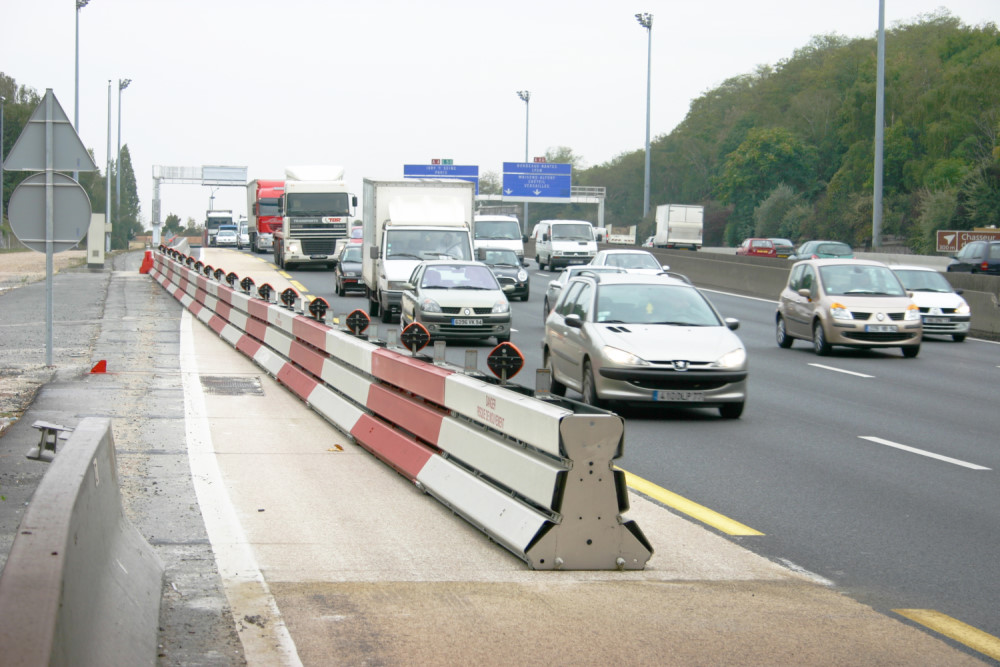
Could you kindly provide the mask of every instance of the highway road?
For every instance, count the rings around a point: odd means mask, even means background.
[[[813,574],[833,587],[891,616],[901,609],[933,609],[996,637],[1000,636],[998,554],[1000,550],[1000,455],[996,387],[1000,382],[1000,344],[972,339],[957,344],[946,338],[925,340],[917,359],[904,359],[898,349],[863,351],[836,349],[831,357],[817,357],[803,341],[784,351],[774,344],[774,302],[714,292],[707,293],[723,315],[741,320],[739,334],[748,348],[751,369],[748,406],[741,420],[722,420],[716,410],[622,409],[626,422],[626,446],[621,468],[738,523],[736,531],[696,512],[692,520],[705,520],[737,543],[761,555]],[[541,366],[542,293],[557,274],[539,271],[532,261],[532,299],[512,304],[515,330],[511,340],[524,352],[527,364],[516,382],[533,387],[535,369]],[[368,307],[362,295],[336,297],[331,272],[306,269],[289,273],[308,294],[325,298],[336,313]],[[480,370],[495,340],[477,344],[448,346],[447,360],[462,366],[466,349],[478,349]]]

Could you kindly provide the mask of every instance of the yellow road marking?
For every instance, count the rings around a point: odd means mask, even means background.
[[[1000,639],[981,630],[935,610],[915,609],[895,609],[894,612],[969,647],[978,652],[996,660],[1000,660]]]
[[[667,490],[649,481],[623,470],[628,486],[676,510],[692,517],[727,534],[737,536],[757,536],[765,534],[710,509]]]
[[[300,294],[304,294],[308,292],[307,288],[299,282],[293,279],[289,282]]]

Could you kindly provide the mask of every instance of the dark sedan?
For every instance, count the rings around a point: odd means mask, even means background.
[[[953,262],[945,268],[949,272],[956,272],[979,273],[994,275],[1000,275],[1000,241],[976,241],[966,244],[959,253],[953,257]]]
[[[513,249],[487,248],[479,248],[477,252],[477,259],[491,268],[502,288],[513,284],[513,290],[504,290],[509,300],[519,298],[524,301],[529,300],[530,279],[529,274],[525,269],[528,265],[527,261],[520,260]]]
[[[364,291],[364,285],[361,280],[362,262],[362,245],[351,243],[344,246],[338,258],[334,272],[335,276],[335,288],[338,296],[344,296],[347,291]]]

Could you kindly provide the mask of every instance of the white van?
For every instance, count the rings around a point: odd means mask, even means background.
[[[474,250],[485,249],[510,249],[515,251],[519,259],[523,261],[524,255],[524,243],[528,239],[522,232],[519,220],[515,216],[499,215],[474,215],[473,234]]]
[[[547,265],[552,270],[572,265],[587,264],[592,260],[597,251],[593,225],[589,222],[576,220],[544,220],[539,222],[534,231],[536,240],[535,253],[539,268],[544,269]]]

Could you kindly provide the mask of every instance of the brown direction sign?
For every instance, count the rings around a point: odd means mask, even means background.
[[[996,241],[1000,240],[1000,230],[938,230],[936,233],[936,252],[956,254],[969,243],[982,240],[989,241]]]

